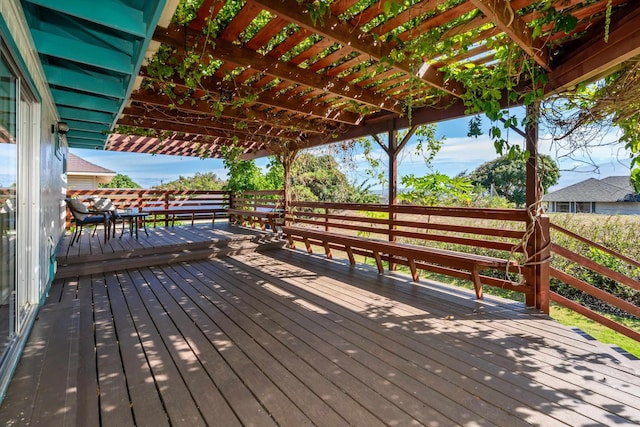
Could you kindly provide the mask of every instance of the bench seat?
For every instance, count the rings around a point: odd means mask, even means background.
[[[308,252],[312,254],[311,241],[321,242],[324,247],[327,257],[332,258],[330,244],[335,244],[343,247],[348,256],[351,265],[356,264],[352,249],[356,248],[370,252],[375,259],[379,274],[385,273],[382,263],[383,255],[406,259],[414,281],[418,281],[418,275],[416,261],[422,261],[427,263],[447,266],[455,269],[468,271],[478,299],[482,298],[482,285],[479,272],[485,269],[512,270],[517,271],[518,265],[516,261],[486,256],[400,243],[383,241],[299,227],[283,226],[282,231],[287,237],[291,247],[295,248],[294,237],[302,239]]]
[[[195,219],[200,218],[212,218],[212,224],[215,224],[215,219],[223,214],[226,214],[226,208],[222,208],[218,207],[214,208],[208,208],[204,207],[198,208],[185,208],[177,207],[175,208],[151,208],[143,209],[143,212],[151,214],[153,217],[153,225],[156,226],[157,216],[161,215],[165,216],[164,222],[167,227],[171,221],[171,226],[174,226],[176,217],[177,218],[185,216],[191,218],[191,225],[194,226]]]

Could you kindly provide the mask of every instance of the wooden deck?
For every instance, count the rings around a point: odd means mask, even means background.
[[[115,236],[111,238],[105,243],[102,237],[103,233],[101,226],[92,238],[93,230],[85,230],[79,242],[71,246],[68,232],[63,240],[58,255],[58,262],[64,262],[69,259],[96,257],[108,257],[108,255],[131,251],[139,252],[151,248],[164,248],[170,246],[174,247],[185,244],[193,245],[199,243],[215,240],[240,240],[256,235],[253,230],[232,226],[226,219],[218,221],[212,226],[210,221],[193,225],[169,227],[161,226],[155,227],[147,225],[148,237],[140,227],[138,239],[128,234],[127,230],[121,235],[121,223],[117,224]]]
[[[56,281],[42,309],[0,411],[1,425],[153,426],[314,425],[328,426],[351,425],[447,425],[554,426],[637,425],[640,421],[640,363],[516,303],[489,297],[479,303],[472,292],[425,281],[415,285],[408,276],[397,274],[381,276],[369,266],[350,267],[347,262],[281,249],[263,252],[111,272]],[[175,227],[174,232],[190,234],[190,227]]]

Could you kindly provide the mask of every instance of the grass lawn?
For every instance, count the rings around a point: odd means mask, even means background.
[[[585,317],[571,310],[552,303],[550,310],[550,315],[564,325],[576,327],[601,342],[615,345],[640,358],[640,343],[634,340],[616,332]],[[625,319],[618,317],[608,316],[620,323],[636,330],[640,330],[640,320]]]

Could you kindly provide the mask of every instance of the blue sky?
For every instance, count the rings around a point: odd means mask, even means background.
[[[198,172],[213,172],[221,178],[226,176],[222,161],[217,159],[201,159],[187,157],[114,152],[94,150],[71,149],[72,152],[88,161],[129,176],[141,186],[147,188],[176,179],[180,176],[191,176]],[[493,144],[488,135],[472,138],[467,137],[468,118],[438,123],[437,134],[446,137],[445,144],[432,163],[433,169],[451,176],[466,171],[470,172],[481,164],[497,157]],[[600,178],[612,175],[629,175],[629,160],[620,144],[592,148],[589,153],[582,153],[577,160],[563,159],[559,157],[564,153],[556,151],[557,147],[552,146],[549,137],[541,132],[540,139],[540,152],[558,159],[562,172],[559,184],[553,188],[560,188],[591,177]],[[412,173],[419,176],[429,173],[421,157],[414,155],[416,141],[414,137],[400,156],[398,170],[400,176]],[[359,183],[366,179],[364,171],[365,163],[357,154],[353,161],[359,171],[343,170],[351,179]],[[524,147],[524,139],[511,130],[508,138],[511,143]],[[593,167],[584,165],[583,161],[590,161],[599,166],[599,170],[595,172]],[[258,165],[265,167],[267,159],[258,159]],[[613,142],[618,138],[613,134],[606,137]],[[488,128],[488,122],[485,118],[483,125]],[[568,171],[577,168],[577,173]]]

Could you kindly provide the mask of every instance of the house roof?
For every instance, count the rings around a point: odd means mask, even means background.
[[[109,132],[112,129],[131,93],[144,58],[152,55],[153,51],[149,49],[152,35],[158,23],[164,21],[166,26],[175,10],[176,1],[166,0],[106,0],[95,2],[44,0],[21,1],[27,22],[59,115],[59,120],[68,124],[70,131],[65,135],[69,146],[80,148],[104,148]]]
[[[111,170],[87,161],[71,153],[68,153],[67,162],[67,173],[73,175],[84,175],[105,176],[109,176],[113,177],[117,173]]]
[[[640,195],[636,194],[628,176],[612,176],[600,180],[593,178],[588,179],[550,193],[543,196],[543,201],[556,202],[610,202],[637,201]]]

